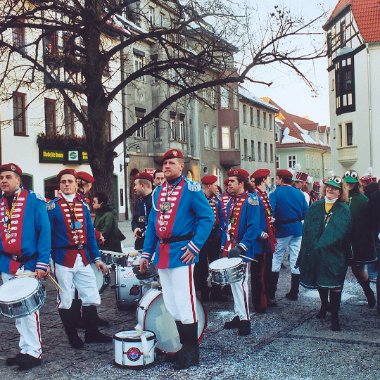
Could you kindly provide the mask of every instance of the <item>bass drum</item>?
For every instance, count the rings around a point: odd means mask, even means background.
[[[138,305],[136,313],[138,324],[141,324],[143,330],[148,330],[152,331],[156,334],[157,342],[156,348],[165,353],[173,354],[180,350],[182,346],[180,342],[178,333],[174,318],[169,314],[164,304],[162,291],[158,289],[150,289],[143,297]],[[207,324],[207,314],[201,302],[196,298],[196,308],[198,319],[198,342],[200,343],[203,337]]]

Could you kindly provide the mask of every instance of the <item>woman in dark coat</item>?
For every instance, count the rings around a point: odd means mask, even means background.
[[[303,229],[302,243],[297,263],[300,269],[300,282],[303,287],[314,289],[318,289],[321,301],[321,308],[316,318],[325,318],[328,310],[332,312],[331,329],[335,331],[340,331],[339,313],[341,293],[348,266],[346,261],[350,256],[349,236],[351,229],[351,218],[349,209],[346,203],[347,195],[340,177],[331,177],[325,183],[322,193],[322,198],[311,205],[306,214]]]
[[[351,212],[352,222],[352,227],[351,242],[353,255],[353,259],[350,263],[352,271],[363,290],[367,299],[369,308],[373,308],[376,303],[374,293],[370,287],[370,283],[368,275],[365,269],[365,264],[375,262],[377,258],[374,239],[371,228],[370,212],[368,206],[368,198],[363,194],[362,187],[357,171],[346,171],[343,178],[349,192],[348,204]]]
[[[95,216],[94,225],[95,229],[102,233],[105,240],[103,245],[99,248],[106,250],[117,252],[122,252],[121,243],[122,237],[121,233],[118,228],[116,220],[116,211],[108,203],[109,200],[106,194],[101,192],[95,194],[93,201],[93,207],[95,212]]]

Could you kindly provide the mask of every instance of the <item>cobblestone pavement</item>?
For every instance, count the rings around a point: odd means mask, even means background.
[[[222,330],[223,322],[232,317],[232,298],[228,303],[219,304],[212,302],[206,304],[208,323],[206,333],[201,345],[201,365],[186,370],[173,371],[170,363],[165,363],[163,357],[159,356],[152,367],[141,370],[114,367],[113,362],[114,357],[112,344],[86,344],[83,350],[74,350],[69,346],[55,306],[55,292],[51,285],[47,283],[47,301],[41,310],[41,323],[44,353],[42,366],[23,373],[5,366],[5,359],[17,353],[19,337],[13,321],[0,316],[0,362],[2,379],[120,379],[129,377],[133,379],[255,379],[259,380],[282,379],[371,379],[378,380],[380,376],[380,318],[374,309],[368,309],[364,295],[350,274],[347,277],[343,297],[341,312],[342,332],[331,332],[329,318],[323,321],[317,320],[315,315],[319,307],[318,292],[302,289],[297,303],[287,300],[284,296],[288,289],[290,281],[289,268],[281,269],[277,307],[269,309],[266,314],[252,315],[252,334],[247,337],[238,337],[235,330]],[[133,309],[120,311],[116,308],[114,291],[109,286],[102,294],[102,304],[99,308],[100,316],[110,321],[111,327],[101,330],[111,336],[118,331],[133,329],[136,323],[136,315]],[[121,228],[127,237],[124,245],[131,245],[132,239],[128,224],[120,223]]]

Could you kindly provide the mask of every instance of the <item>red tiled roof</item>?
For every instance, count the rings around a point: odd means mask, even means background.
[[[328,20],[327,25],[349,4],[360,32],[366,42],[376,42],[380,41],[380,0],[339,0]]]

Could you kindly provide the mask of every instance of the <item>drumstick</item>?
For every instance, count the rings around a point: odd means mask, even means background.
[[[247,259],[254,262],[258,262],[258,260],[245,256],[241,254],[239,256],[243,258]]]
[[[130,257],[134,257],[138,256],[138,252],[130,252],[129,255]]]
[[[56,289],[61,291],[62,293],[63,291],[63,290],[54,278],[49,274],[48,273],[47,277],[53,284],[53,285]]]
[[[31,277],[35,277],[36,275],[36,273],[34,272],[30,272],[32,273],[23,273],[17,274],[14,276],[18,278]]]

